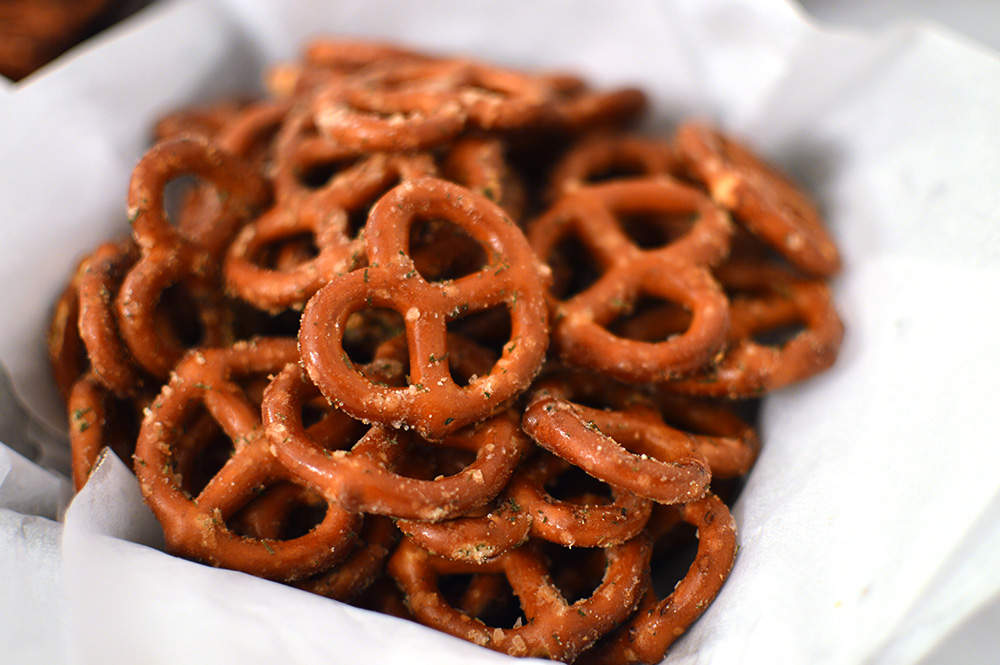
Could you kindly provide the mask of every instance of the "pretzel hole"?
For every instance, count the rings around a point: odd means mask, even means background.
[[[474,238],[458,225],[442,219],[419,220],[411,226],[408,252],[418,273],[428,282],[437,282],[457,279],[486,269],[489,265],[486,251]]]
[[[607,326],[608,331],[621,338],[651,343],[665,340],[675,335],[683,334],[690,326],[692,319],[690,311],[681,305],[665,300],[644,295],[630,308],[623,302],[621,314]]]
[[[251,500],[227,521],[227,526],[238,535],[256,539],[283,540],[292,540],[306,535],[322,522],[326,515],[328,507],[320,495],[307,489],[288,482],[281,482],[258,488]]]
[[[648,165],[638,158],[631,158],[626,155],[621,155],[618,159],[603,165],[591,172],[584,174],[584,181],[589,184],[597,184],[605,182],[644,176],[649,174]]]
[[[512,339],[512,322],[509,310],[505,307],[499,306],[476,312],[449,322],[447,327],[448,333],[463,336],[479,347],[481,352],[467,358],[457,356],[449,361],[452,379],[459,386],[469,385],[473,380],[491,371],[496,359],[500,357],[505,350],[514,350],[518,341]]]
[[[420,480],[432,480],[439,477],[448,477],[462,472],[476,460],[476,454],[472,451],[464,450],[447,446],[447,440],[430,445],[424,442],[413,433],[406,435],[410,438],[403,462],[396,471],[400,476]]]
[[[638,247],[648,250],[661,248],[671,244],[689,232],[700,217],[696,214],[678,214],[650,213],[648,214],[633,214],[620,217],[620,223],[623,231]]]
[[[651,564],[653,587],[659,598],[666,598],[674,589],[678,582],[684,578],[697,557],[698,545],[697,528],[683,521],[675,525],[665,534],[657,540]]]
[[[610,486],[603,482],[591,476],[577,466],[571,466],[545,484],[545,491],[556,500],[583,505],[590,504],[609,503],[613,500]]]
[[[258,260],[258,264],[265,269],[279,271],[290,271],[318,256],[319,250],[315,243],[315,237],[310,233],[300,233],[282,239],[267,246]]]
[[[546,259],[552,270],[552,283],[551,292],[559,300],[565,301],[585,291],[595,284],[603,273],[600,262],[581,239],[573,233],[563,237],[554,247]]]
[[[351,362],[356,366],[368,364],[374,360],[376,350],[384,343],[393,338],[405,333],[405,322],[401,314],[392,309],[372,307],[355,312],[349,316],[344,329],[343,348]]]
[[[602,548],[566,547],[545,541],[542,546],[543,552],[550,562],[551,580],[568,604],[591,597],[602,583],[607,565],[607,558]]]
[[[448,604],[491,627],[511,628],[526,623],[527,619],[521,610],[520,604],[505,576],[499,573],[491,574],[486,573],[466,574],[451,573],[439,576],[438,585],[439,591]]]
[[[235,451],[232,442],[213,418],[209,417],[205,407],[200,407],[183,421],[180,435],[175,440],[170,461],[174,465],[175,472],[180,473],[180,488],[191,497],[197,497],[211,480],[222,468]]]
[[[202,323],[196,298],[184,284],[172,284],[162,292],[153,314],[155,327],[163,338],[173,339],[177,341],[180,346],[189,348],[196,346],[204,339],[205,331]]]
[[[294,166],[292,172],[299,183],[308,189],[317,190],[327,185],[335,176],[356,164],[357,159],[340,160],[307,162]]]

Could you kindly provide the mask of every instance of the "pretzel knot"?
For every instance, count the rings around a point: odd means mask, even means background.
[[[465,513],[486,504],[502,490],[514,469],[526,453],[529,443],[519,429],[513,413],[503,413],[451,435],[438,444],[475,453],[475,460],[456,473],[425,480],[396,473],[394,467],[406,451],[408,434],[379,425],[372,426],[360,439],[331,438],[325,441],[310,435],[302,421],[302,407],[319,394],[299,365],[292,364],[282,370],[267,389],[263,405],[264,420],[278,460],[345,509],[409,519],[439,520]]]
[[[220,566],[270,578],[290,580],[313,574],[328,567],[347,554],[356,537],[359,518],[333,505],[327,505],[322,521],[304,535],[286,540],[247,537],[232,530],[228,521],[267,487],[282,482],[299,482],[273,455],[260,422],[260,410],[245,395],[239,381],[251,375],[270,374],[298,357],[294,340],[277,338],[238,343],[231,348],[195,351],[188,354],[150,408],[140,430],[136,446],[135,467],[145,499],[163,526],[167,545],[172,552]],[[236,449],[200,490],[192,486],[192,464],[204,451],[191,448],[207,443],[184,432],[200,413],[200,406],[221,429]]]
[[[606,373],[619,380],[634,383],[662,380],[694,371],[712,359],[723,348],[729,323],[727,298],[704,266],[716,263],[727,254],[732,225],[727,214],[697,190],[670,179],[661,177],[626,180],[580,188],[560,199],[553,207],[529,226],[528,238],[540,259],[552,261],[561,241],[576,235],[593,256],[601,275],[591,285],[561,301],[553,294],[553,343],[566,363]],[[631,312],[643,295],[680,304],[692,314],[689,328],[662,341],[650,342],[625,339],[607,329],[616,319]],[[625,220],[638,216],[642,232],[651,231],[658,242],[643,247],[627,233]],[[644,218],[650,215],[667,217],[659,221]]]
[[[357,419],[416,429],[425,438],[437,439],[495,412],[525,389],[540,367],[548,342],[543,267],[537,262],[521,232],[499,207],[485,198],[459,186],[427,177],[404,182],[373,205],[366,229],[368,266],[333,279],[307,302],[302,318],[299,340],[304,366],[327,399]],[[393,309],[404,318],[409,352],[409,385],[403,389],[377,384],[357,371],[344,348],[344,331],[351,314],[372,307]],[[487,266],[455,280],[428,282],[418,271],[407,251],[410,228],[416,221],[441,219],[459,226],[487,251]],[[467,314],[499,307],[508,309],[512,335],[490,372],[459,386],[452,377],[446,360],[448,323]]]
[[[420,622],[490,649],[515,656],[540,657],[569,662],[631,614],[647,583],[644,571],[649,565],[650,547],[647,537],[640,535],[622,544],[605,548],[606,564],[603,577],[590,596],[569,604],[553,582],[541,552],[532,541],[490,562],[481,564],[460,563],[432,556],[408,539],[404,539],[389,561],[388,570],[406,595],[407,606]],[[446,574],[503,573],[520,602],[526,621],[511,628],[492,627],[450,605],[439,590],[439,579]]]

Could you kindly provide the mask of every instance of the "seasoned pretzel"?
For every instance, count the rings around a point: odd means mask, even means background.
[[[449,148],[443,160],[442,170],[445,177],[497,203],[516,221],[521,220],[527,205],[527,194],[525,186],[515,169],[508,162],[505,154],[506,146],[500,138],[487,135],[470,135],[458,138]]]
[[[589,474],[607,483],[661,503],[682,503],[694,500],[704,495],[711,479],[711,471],[705,458],[694,451],[687,437],[648,418],[581,406],[560,398],[540,394],[535,397],[524,412],[523,428],[539,445],[583,469]],[[639,452],[632,452],[623,445],[623,441]]]
[[[428,178],[407,181],[393,189],[372,208],[366,232],[368,266],[333,279],[306,304],[299,336],[304,365],[327,399],[358,419],[414,428],[426,438],[438,439],[494,412],[526,388],[540,366],[547,346],[547,319],[543,288],[544,274],[518,228],[492,202],[452,183]],[[410,353],[409,387],[399,388],[377,385],[356,372],[343,347],[344,327],[351,314],[367,307],[392,308],[404,317]],[[409,228],[416,220],[439,218],[455,223],[487,249],[489,264],[475,273],[444,283],[429,283],[419,274],[407,253]],[[490,373],[461,386],[455,383],[445,362],[447,322],[466,314],[503,305],[511,317],[511,338]]]
[[[714,128],[701,123],[691,122],[679,127],[675,135],[675,142],[679,157],[694,176],[705,184],[715,200],[732,212],[737,220],[779,252],[798,268],[812,275],[825,277],[834,274],[840,268],[840,258],[835,244],[826,231],[821,216],[807,196],[783,174],[757,157],[750,149]]]
[[[136,363],[121,337],[115,307],[115,299],[124,276],[138,258],[135,244],[128,242],[107,243],[99,247],[84,261],[79,279],[79,298],[80,302],[79,331],[96,378],[120,397],[134,396],[143,386],[146,378]]]
[[[666,390],[704,396],[735,399],[755,397],[810,377],[830,367],[836,358],[843,336],[844,328],[835,308],[829,286],[820,280],[799,278],[776,266],[760,262],[733,262],[719,267],[716,272],[721,282],[734,293],[731,306],[732,327],[726,352],[719,362],[696,374],[663,384]],[[757,341],[757,336],[769,331],[779,330],[799,324],[804,327],[790,338],[774,345]]]
[[[89,364],[78,326],[80,306],[79,301],[79,282],[86,258],[77,265],[57,300],[50,315],[48,330],[46,334],[46,346],[55,386],[64,402],[68,400],[74,385],[88,370]]]
[[[637,383],[660,380],[697,370],[721,351],[729,325],[728,304],[723,292],[703,265],[718,262],[728,250],[728,239],[732,228],[728,216],[699,192],[676,181],[659,178],[630,180],[591,186],[565,196],[540,218],[529,226],[528,237],[538,256],[545,260],[552,255],[561,239],[572,233],[579,235],[604,272],[589,288],[565,301],[553,300],[554,317],[552,337],[560,356],[570,364],[604,372],[617,379]],[[688,330],[656,343],[624,339],[606,329],[622,313],[627,313],[643,294],[679,303],[693,313]],[[642,250],[624,231],[618,216],[650,213],[665,214],[697,214],[697,220],[682,236],[662,247]]]
[[[319,191],[303,198],[297,206],[276,206],[243,228],[229,248],[224,267],[227,285],[230,290],[260,309],[277,310],[292,306],[300,307],[320,288],[331,279],[356,268],[363,263],[364,237],[351,234],[349,219],[357,214],[366,217],[371,203],[398,181],[426,174],[434,168],[426,159],[374,155],[341,172]],[[260,260],[275,243],[304,235],[315,237],[316,255],[283,270],[261,265]]]
[[[165,379],[187,348],[177,335],[157,324],[154,315],[162,295],[172,285],[183,284],[189,294],[201,327],[201,342],[207,346],[225,344],[229,338],[229,323],[213,260],[207,250],[186,239],[170,221],[164,206],[164,192],[168,183],[182,175],[195,175],[212,184],[217,194],[226,200],[217,224],[228,227],[242,222],[253,215],[256,206],[266,203],[270,193],[267,183],[239,158],[198,137],[185,137],[161,142],[148,151],[135,168],[129,185],[129,219],[142,256],[125,277],[117,295],[118,327],[129,351],[142,368],[158,379]]]
[[[669,143],[628,134],[597,133],[579,140],[557,163],[550,178],[549,195],[553,201],[563,194],[588,185],[611,179],[634,177],[672,176],[678,169],[677,160]]]
[[[74,385],[67,400],[71,454],[71,472],[74,489],[79,490],[85,484],[103,449],[108,447],[128,464],[134,450],[138,424],[142,409],[149,402],[148,398],[122,399],[109,390],[105,384],[92,373],[88,373],[79,379]]]
[[[415,617],[422,623],[488,648],[515,656],[543,657],[569,662],[632,613],[647,584],[643,571],[648,568],[650,552],[648,540],[640,535],[625,543],[604,549],[607,562],[602,580],[590,596],[568,604],[550,578],[550,572],[539,550],[530,542],[490,562],[476,565],[433,557],[411,541],[404,539],[389,561],[389,572],[404,591],[407,605]],[[451,606],[442,595],[438,587],[440,576],[457,573],[501,573],[505,575],[524,612],[526,623],[512,628],[491,627]]]
[[[260,489],[282,481],[298,482],[297,478],[274,457],[260,422],[259,409],[249,401],[235,381],[242,376],[272,372],[297,358],[297,348],[293,339],[266,339],[238,343],[230,348],[191,352],[179,365],[171,379],[152,404],[139,432],[135,455],[135,468],[144,497],[163,527],[169,551],[219,566],[270,578],[290,580],[304,577],[328,568],[348,553],[356,537],[359,518],[329,503],[322,521],[308,533],[288,540],[242,537],[229,528],[226,522],[253,499]],[[198,405],[205,407],[236,447],[220,469],[194,497],[182,489],[184,480],[175,473],[179,454],[177,448],[185,424],[196,414]]]
[[[681,394],[673,394],[661,389],[654,391],[653,398],[661,415],[666,423],[683,431],[690,437],[696,450],[707,458],[714,479],[741,477],[750,471],[760,452],[760,443],[755,429],[738,415],[730,404],[700,399]]]
[[[343,508],[350,511],[380,514],[409,519],[439,520],[458,515],[486,504],[502,490],[514,469],[526,453],[528,441],[520,432],[513,413],[502,413],[449,436],[440,444],[476,453],[475,460],[456,474],[424,480],[394,473],[393,465],[406,450],[407,434],[379,425],[372,426],[360,439],[326,443],[332,450],[310,436],[302,422],[302,405],[318,396],[319,391],[299,365],[289,365],[278,374],[265,393],[263,417],[278,460]]]
[[[349,555],[330,570],[315,576],[294,583],[294,586],[313,593],[345,602],[349,602],[365,591],[385,568],[388,559],[395,547],[399,534],[391,519],[376,515],[366,515],[358,542]]]
[[[605,641],[599,645],[583,659],[589,665],[631,663],[658,664],[663,658],[667,649],[704,611],[716,596],[730,573],[736,554],[736,525],[724,503],[711,494],[699,501],[676,507],[683,521],[697,528],[699,542],[697,555],[686,575],[666,598],[660,600],[650,584],[636,613]]]

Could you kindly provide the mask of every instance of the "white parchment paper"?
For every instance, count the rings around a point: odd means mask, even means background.
[[[995,54],[927,25],[908,24],[874,35],[838,33],[813,24],[784,0],[641,0],[625,3],[582,0],[463,3],[342,0],[336,4],[266,0],[160,1],[22,86],[0,91],[0,307],[0,356],[28,410],[55,430],[63,423],[45,364],[43,338],[49,307],[78,258],[105,238],[124,231],[125,185],[159,112],[257,86],[264,64],[294,57],[305,38],[322,33],[390,38],[433,50],[464,52],[516,66],[572,69],[600,85],[639,84],[652,94],[654,132],[693,115],[711,117],[793,173],[817,198],[844,253],[845,269],[834,285],[848,331],[838,364],[827,374],[767,398],[762,423],[763,453],[735,510],[740,529],[740,552],[730,580],[708,611],[670,651],[669,663],[915,663],[969,643],[973,659],[1000,651],[995,608],[1000,594],[1000,448],[996,445],[1000,311],[1000,63]],[[406,622],[371,614],[248,576],[175,559],[160,552],[161,536],[124,464],[109,455],[63,516],[66,478],[3,448],[0,456],[0,581],[0,650],[14,662],[485,663],[511,659]]]

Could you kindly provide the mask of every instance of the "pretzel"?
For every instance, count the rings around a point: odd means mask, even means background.
[[[663,389],[710,397],[724,397],[732,399],[755,397],[810,377],[830,367],[836,358],[843,336],[843,325],[835,309],[829,287],[823,281],[799,278],[776,266],[760,262],[734,262],[719,267],[716,272],[723,284],[735,293],[731,306],[732,327],[727,350],[720,361],[694,375],[663,384]],[[800,323],[805,327],[777,346],[756,341],[756,336],[768,331],[781,329]]]
[[[123,280],[117,296],[118,322],[119,330],[133,357],[140,366],[156,378],[165,379],[184,353],[185,346],[176,334],[157,326],[153,315],[162,295],[171,285],[182,283],[188,290],[201,327],[201,342],[206,345],[224,344],[229,338],[227,315],[211,255],[203,248],[185,239],[175,226],[171,225],[164,207],[164,190],[169,182],[182,175],[196,175],[212,184],[219,196],[225,199],[223,214],[215,220],[222,226],[234,225],[253,215],[254,207],[267,201],[269,190],[265,182],[238,158],[219,149],[201,138],[185,137],[159,143],[146,153],[134,170],[129,188],[129,219],[142,255]]]
[[[730,404],[700,399],[681,394],[673,394],[661,389],[653,392],[653,399],[665,423],[683,430],[691,439],[696,450],[707,459],[714,479],[734,478],[745,475],[750,471],[760,452],[760,443],[755,429],[738,415]]]
[[[442,170],[445,177],[497,203],[516,221],[522,220],[527,204],[527,194],[525,185],[516,171],[506,160],[506,147],[503,141],[497,137],[486,135],[469,135],[458,138],[449,148],[443,159]]]
[[[360,212],[365,217],[372,201],[399,180],[424,174],[433,169],[433,165],[422,159],[374,155],[339,173],[323,189],[303,198],[296,207],[276,206],[243,228],[228,250],[224,269],[228,288],[261,310],[278,310],[292,306],[300,307],[320,288],[331,279],[356,268],[363,262],[363,237],[350,235],[349,219]],[[256,259],[265,255],[269,246],[279,241],[299,236],[310,233],[315,239],[316,255],[283,270],[260,265]]]
[[[670,176],[678,171],[677,160],[669,143],[628,134],[608,133],[596,133],[582,139],[573,145],[553,168],[548,189],[550,199],[555,200],[561,195],[591,184],[629,177],[643,177]]]
[[[684,503],[701,497],[707,490],[711,476],[710,468],[704,458],[693,450],[687,437],[679,436],[675,430],[661,426],[647,418],[586,407],[558,398],[541,394],[534,398],[524,412],[523,425],[524,431],[542,447],[583,469],[589,474],[607,483],[661,503]],[[640,452],[631,452],[622,444],[622,440]]]
[[[25,77],[58,56],[83,37],[103,15],[107,14],[112,3],[107,0],[77,0],[73,2],[64,2],[60,0],[4,0],[0,5],[0,75],[16,81]]]
[[[366,515],[357,544],[347,557],[330,570],[309,578],[292,583],[298,588],[333,599],[349,602],[364,592],[384,569],[398,539],[399,533],[390,519],[376,515]]]
[[[406,434],[380,425],[373,426],[358,440],[320,442],[311,437],[302,423],[302,405],[318,395],[318,390],[299,365],[289,365],[281,371],[267,389],[262,409],[268,435],[274,443],[274,453],[279,461],[344,509],[410,519],[439,520],[461,514],[486,504],[499,493],[527,450],[528,442],[520,432],[513,414],[503,413],[451,435],[440,444],[474,452],[477,458],[458,473],[426,480],[399,475],[391,469],[406,449]]]
[[[692,122],[678,128],[675,135],[675,144],[680,158],[692,175],[705,184],[715,200],[732,212],[738,221],[780,253],[798,268],[811,275],[824,277],[832,275],[839,269],[840,259],[836,246],[825,230],[821,216],[807,196],[783,174],[764,162],[745,146],[715,129],[704,124]]]
[[[372,209],[366,229],[368,266],[333,279],[305,305],[299,337],[305,367],[327,399],[358,419],[414,428],[423,436],[436,440],[496,411],[525,388],[539,368],[547,345],[543,272],[517,227],[490,201],[454,184],[428,178],[407,181],[390,191]],[[356,372],[343,347],[344,326],[352,313],[368,307],[391,308],[404,316],[410,353],[409,387],[395,388],[377,385]],[[474,273],[452,281],[430,284],[419,274],[406,251],[408,230],[417,219],[442,218],[461,227],[489,252],[489,264]],[[491,372],[459,387],[447,370],[446,323],[468,313],[500,306],[506,307],[511,317],[511,338]]]
[[[46,346],[54,383],[63,401],[67,401],[75,383],[88,372],[89,365],[84,344],[80,336],[78,324],[80,307],[79,300],[79,281],[86,259],[79,262],[56,301],[51,313],[46,334]]]
[[[602,581],[589,597],[568,603],[550,579],[550,572],[537,547],[530,542],[490,562],[476,565],[433,557],[411,541],[404,539],[390,559],[387,569],[403,590],[408,608],[420,622],[490,649],[516,656],[544,657],[571,663],[581,652],[631,614],[647,583],[642,571],[648,567],[650,551],[648,541],[640,535],[622,544],[603,549],[607,562]],[[509,628],[491,627],[451,606],[438,590],[440,576],[456,573],[503,573],[518,598],[526,618],[525,624]]]
[[[130,461],[134,449],[138,423],[143,406],[149,402],[148,398],[121,399],[108,389],[104,382],[91,373],[87,373],[75,383],[67,399],[67,409],[69,416],[69,435],[71,450],[71,472],[74,488],[79,491],[88,479],[104,448],[108,447],[124,461]]]
[[[716,496],[708,495],[699,501],[676,507],[684,521],[696,528],[699,541],[697,555],[685,576],[667,597],[660,599],[650,584],[633,617],[616,630],[609,639],[599,645],[582,660],[589,665],[631,663],[658,663],[663,659],[667,649],[704,611],[717,595],[728,576],[736,556],[736,526],[726,506]]]
[[[561,302],[551,295],[554,314],[552,338],[561,358],[569,364],[603,372],[619,380],[635,383],[660,380],[697,370],[721,351],[728,327],[728,306],[724,294],[703,265],[718,262],[727,252],[731,225],[727,215],[696,190],[675,181],[657,178],[630,180],[586,187],[567,195],[528,227],[528,237],[538,256],[545,260],[553,254],[560,240],[570,234],[578,234],[604,273],[587,289]],[[623,339],[605,328],[622,314],[628,312],[643,293],[679,303],[692,312],[691,326],[684,332],[655,343]],[[698,215],[696,222],[680,237],[660,248],[642,249],[626,235],[617,216],[645,213]]]
[[[260,488],[284,481],[295,483],[298,479],[275,459],[261,427],[259,409],[250,403],[235,380],[246,375],[273,372],[298,356],[293,339],[264,339],[251,342],[240,342],[227,349],[195,350],[186,356],[150,408],[140,430],[136,446],[135,469],[145,499],[163,526],[167,547],[173,553],[268,578],[290,580],[304,577],[328,568],[348,553],[356,537],[358,518],[330,503],[322,521],[306,534],[287,540],[239,536],[226,522],[253,499]],[[235,451],[195,496],[183,490],[184,479],[175,473],[183,427],[196,413],[196,407],[203,406],[235,445]],[[190,457],[193,451],[182,451]]]
[[[84,261],[79,278],[79,332],[91,364],[91,370],[101,383],[123,398],[134,395],[144,386],[146,378],[136,363],[121,337],[115,309],[115,298],[125,274],[134,264],[138,257],[136,247],[130,242],[107,243],[99,247]]]

